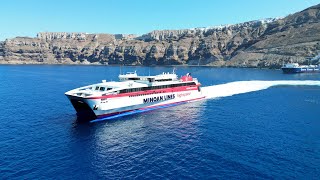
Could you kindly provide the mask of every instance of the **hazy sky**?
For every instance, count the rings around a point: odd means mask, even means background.
[[[34,0],[5,0],[0,3],[0,15],[1,19],[0,32],[0,40],[20,36],[26,36],[35,37],[38,32],[77,32],[100,33],[122,33],[143,34],[158,29],[178,29],[213,26],[224,24],[230,24],[266,18],[282,17],[304,9],[310,6],[320,3],[320,0],[99,0],[52,0],[48,1]]]

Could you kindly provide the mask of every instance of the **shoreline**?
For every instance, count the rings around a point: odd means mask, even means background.
[[[131,65],[109,64],[93,64],[95,63],[89,64],[81,64],[73,63],[75,64],[59,63],[4,63],[0,62],[0,66],[7,66],[5,65],[11,66],[15,66],[19,65],[26,66],[30,66],[34,65],[39,66],[117,66],[136,67],[193,67],[212,68],[227,68],[252,69],[272,70],[281,70],[281,68],[262,67],[244,66],[222,66],[202,65]]]

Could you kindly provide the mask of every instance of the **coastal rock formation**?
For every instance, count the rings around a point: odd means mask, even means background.
[[[317,55],[320,51],[320,5],[317,5],[300,12],[293,14],[281,19],[269,19],[247,22],[238,24],[212,27],[177,30],[156,30],[146,34],[139,36],[131,34],[99,34],[77,33],[55,32],[44,32],[38,33],[36,38],[22,37],[18,37],[0,42],[0,63],[5,64],[108,64],[135,65],[198,65],[221,66],[252,67],[262,67],[279,68],[283,63],[290,62],[294,62],[305,63],[306,58],[313,57]]]

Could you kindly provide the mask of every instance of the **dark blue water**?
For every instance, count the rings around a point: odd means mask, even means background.
[[[320,172],[320,86],[276,86],[265,90],[207,100],[120,118],[116,120],[97,123],[80,123],[76,121],[75,111],[63,93],[74,88],[106,80],[116,80],[119,73],[119,67],[89,66],[22,66],[0,66],[0,99],[0,179],[44,179],[48,178],[73,179],[106,178],[110,179],[139,178],[162,179],[209,179],[218,178],[225,179],[272,178],[319,179]],[[243,80],[320,80],[320,74],[286,75],[277,70],[207,68],[195,67],[183,68],[178,66],[177,74],[182,75],[189,71],[205,86]],[[169,67],[124,67],[121,71],[131,71],[136,70],[141,74],[152,74],[173,70]]]

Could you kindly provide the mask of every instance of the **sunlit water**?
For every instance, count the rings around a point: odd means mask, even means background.
[[[177,74],[182,75],[190,71],[202,83],[203,91],[207,96],[206,100],[119,118],[97,123],[77,123],[75,112],[63,93],[77,87],[99,82],[103,79],[116,81],[120,70],[119,67],[89,66],[0,66],[1,94],[0,113],[0,179],[44,179],[49,177],[78,179],[99,178],[119,179],[128,178],[176,179],[249,178],[290,178],[317,179],[320,175],[320,74],[298,74],[286,75],[277,70],[207,68],[195,67],[178,67]],[[160,73],[164,71],[172,71],[172,67],[124,67],[121,71],[135,71],[144,75]]]

